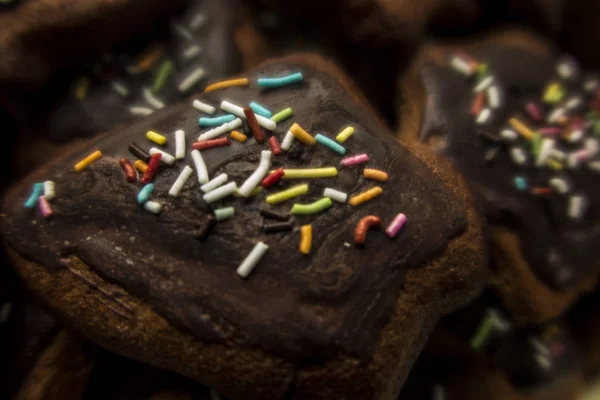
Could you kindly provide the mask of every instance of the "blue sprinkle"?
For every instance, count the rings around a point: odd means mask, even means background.
[[[29,197],[24,204],[25,207],[30,209],[35,207],[38,201],[38,198],[42,195],[44,188],[44,184],[42,183],[35,183],[33,186],[32,191]]]
[[[145,204],[149,199],[154,189],[154,185],[153,183],[149,183],[142,188],[138,194],[137,199],[138,203],[141,205]]]
[[[252,109],[254,113],[262,116],[266,118],[271,118],[272,114],[273,113],[261,105],[255,102],[251,102],[249,105],[251,109]]]
[[[284,86],[304,81],[302,73],[298,72],[299,73],[294,73],[287,76],[282,77],[278,78],[259,78],[257,82],[258,86],[264,88],[275,88]]]
[[[521,176],[516,176],[514,179],[515,186],[516,186],[518,190],[523,191],[527,189],[527,179]]]
[[[226,115],[217,117],[201,117],[199,120],[199,125],[205,127],[219,126],[232,121],[236,119],[235,115],[230,114]]]
[[[317,134],[314,139],[319,143],[329,148],[335,152],[341,155],[343,155],[346,153],[346,149],[342,146],[336,142],[328,138],[321,134]]]

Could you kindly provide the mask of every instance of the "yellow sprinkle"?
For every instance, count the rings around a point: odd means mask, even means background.
[[[373,188],[352,197],[350,199],[348,203],[353,206],[356,206],[372,199],[382,194],[384,190],[380,187],[377,186]]]
[[[205,93],[206,93],[235,86],[248,86],[250,81],[246,78],[242,78],[240,79],[235,79],[224,81],[223,81],[216,83],[210,85],[205,88]]]
[[[324,167],[326,168],[304,169],[284,169],[284,173],[283,180],[292,179],[297,179],[320,178],[332,177],[337,176],[338,171],[336,167]]]
[[[547,161],[547,165],[554,170],[558,171],[563,169],[563,165],[559,162],[555,160],[550,159],[548,160]]]
[[[341,143],[343,143],[354,134],[354,128],[352,127],[347,127],[336,136],[336,140]]]
[[[147,139],[159,145],[164,145],[167,141],[166,137],[156,132],[152,131],[148,131],[146,135]]]
[[[286,190],[270,195],[266,197],[266,202],[271,205],[280,203],[290,199],[301,195],[307,193],[309,189],[308,184],[302,184],[290,188]]]
[[[247,140],[247,136],[238,131],[235,131],[235,130],[231,132],[231,137],[232,139],[237,141],[243,143]]]
[[[74,87],[74,93],[75,97],[79,100],[84,100],[87,95],[87,93],[91,83],[90,79],[86,76],[82,76],[76,80],[73,87]]]
[[[139,171],[142,173],[145,173],[148,167],[148,166],[144,161],[140,160],[136,160],[134,163],[134,167]]]
[[[296,123],[295,123],[291,126],[290,131],[294,136],[297,139],[303,143],[307,145],[313,145],[316,143],[316,139],[303,129]]]
[[[79,172],[85,168],[93,162],[101,158],[102,156],[102,152],[100,151],[95,151],[85,158],[77,163],[74,167],[75,171]]]
[[[363,172],[365,178],[379,181],[384,182],[388,180],[388,174],[381,170],[365,168]]]
[[[511,118],[509,121],[510,125],[519,133],[525,138],[528,140],[532,140],[535,135],[533,131],[519,120],[515,118]]]
[[[557,95],[558,95],[561,88],[560,84],[556,82],[552,83],[550,83],[546,88],[543,95],[543,101],[548,103],[553,102]]]
[[[300,248],[299,248],[301,253],[307,255],[310,253],[312,242],[312,225],[303,225],[301,228],[301,235]]]

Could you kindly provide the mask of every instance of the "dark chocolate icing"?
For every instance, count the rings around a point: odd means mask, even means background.
[[[466,177],[483,203],[486,216],[492,224],[508,226],[518,234],[524,256],[538,278],[554,289],[565,289],[580,282],[584,277],[597,272],[599,266],[596,247],[600,241],[600,192],[598,188],[598,175],[583,167],[576,171],[565,171],[558,173],[548,168],[536,168],[532,166],[517,166],[511,161],[506,148],[491,162],[485,160],[485,153],[490,147],[488,142],[477,135],[479,129],[497,136],[510,117],[516,114],[525,121],[524,108],[527,101],[539,99],[545,85],[553,76],[555,63],[553,58],[538,55],[522,50],[494,45],[482,46],[471,52],[475,57],[489,65],[494,75],[504,88],[505,103],[492,120],[485,128],[478,128],[470,112],[473,96],[473,83],[449,67],[428,64],[421,73],[428,99],[421,135],[422,142],[435,135],[443,139],[442,153],[451,159]],[[550,177],[566,173],[578,189],[584,191],[588,198],[590,206],[583,220],[570,219],[566,214],[568,196],[537,196],[517,189],[513,181],[516,175],[526,175],[531,182],[547,182]]]
[[[207,341],[227,342],[242,346],[256,346],[293,360],[323,359],[340,350],[368,359],[384,326],[392,314],[408,268],[419,268],[444,251],[450,239],[466,231],[465,207],[428,168],[388,134],[386,129],[329,74],[298,64],[268,64],[248,74],[250,87],[236,87],[199,96],[200,100],[218,107],[223,99],[243,106],[254,100],[276,112],[290,106],[295,114],[274,130],[280,141],[294,121],[313,134],[320,133],[333,137],[349,124],[357,130],[344,144],[350,154],[369,153],[369,166],[390,172],[381,196],[357,207],[337,203],[320,215],[294,216],[295,231],[267,234],[261,229],[264,219],[259,210],[265,194],[245,199],[232,197],[211,206],[218,208],[221,204],[235,207],[235,217],[218,223],[204,243],[193,236],[208,217],[201,201],[195,172],[177,199],[166,194],[185,163],[194,167],[189,154],[174,167],[161,169],[156,179],[152,200],[165,204],[159,216],[148,213],[135,202],[140,185],[127,183],[117,160],[129,156],[127,144],[132,141],[151,147],[144,134],[150,129],[167,135],[166,152],[174,153],[174,130],[184,129],[188,148],[199,135],[198,114],[189,101],[168,107],[129,127],[98,137],[89,148],[48,169],[45,178],[55,180],[57,197],[52,201],[55,214],[51,220],[43,220],[38,211],[22,207],[30,187],[5,202],[2,230],[6,239],[23,255],[50,268],[62,269],[61,258],[76,255],[107,279],[114,281],[149,305],[169,321]],[[272,167],[299,168],[337,166],[340,174],[334,178],[308,180],[310,193],[272,208],[277,211],[288,211],[294,202],[310,203],[322,197],[325,186],[354,194],[375,186],[362,177],[363,166],[341,168],[341,157],[322,145],[301,148],[292,158],[285,154],[273,157]],[[244,143],[202,151],[211,177],[223,172],[240,185],[257,168],[261,150],[269,149],[250,138]],[[364,249],[352,246],[354,227],[362,217],[375,213],[387,225],[398,212],[406,213],[409,222],[393,241],[379,231],[370,232]],[[249,278],[242,281],[235,269],[260,239],[271,246]],[[298,70],[304,73],[304,82],[279,89],[260,90],[255,83],[258,76],[281,76]],[[313,224],[313,247],[310,257],[299,253],[300,225]],[[101,149],[106,156],[78,174],[72,165],[95,148]],[[280,182],[267,190],[270,194],[303,181]]]

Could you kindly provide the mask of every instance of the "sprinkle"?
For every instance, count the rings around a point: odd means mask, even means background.
[[[143,88],[143,89],[142,93],[145,100],[149,105],[155,109],[160,109],[165,107],[165,104],[153,95],[153,93],[147,88]]]
[[[219,126],[226,123],[234,121],[236,118],[234,115],[230,114],[226,115],[212,118],[208,117],[203,117],[199,118],[199,126],[204,127],[206,127],[211,126],[209,127]]]
[[[192,102],[193,107],[199,111],[203,112],[210,115],[214,114],[216,110],[216,108],[208,104],[204,103],[197,99]]]
[[[226,137],[222,137],[224,138],[213,139],[204,141],[194,142],[191,147],[195,150],[206,150],[212,148],[220,147],[229,146],[231,145],[231,141]]]
[[[190,23],[189,27],[193,30],[197,30],[204,25],[207,19],[205,15],[199,13],[194,16],[194,17]]]
[[[347,199],[348,195],[346,193],[330,188],[325,188],[323,194],[324,197],[328,197],[335,201],[342,203],[345,203]]]
[[[147,116],[153,113],[154,111],[153,109],[145,107],[130,107],[129,110],[130,114],[134,115],[135,116]]]
[[[260,115],[266,118],[271,118],[272,116],[272,112],[267,109],[263,106],[253,101],[249,105],[255,114]]]
[[[80,101],[85,99],[91,83],[90,78],[83,76],[76,80],[74,84],[75,96]]]
[[[555,140],[546,138],[542,140],[542,142],[538,154],[536,162],[536,166],[540,167],[546,164],[548,159],[552,153],[555,144]]]
[[[517,189],[521,191],[525,191],[527,188],[527,181],[525,177],[521,176],[517,176],[514,178],[514,182]]]
[[[139,171],[142,173],[145,173],[148,168],[148,166],[144,161],[140,160],[136,160],[134,163],[134,167]]]
[[[336,141],[340,142],[338,143],[343,143],[347,140],[352,136],[354,132],[354,128],[349,126],[348,126],[339,133],[336,137]]]
[[[126,177],[126,180],[131,183],[132,182],[136,182],[137,180],[137,174],[134,167],[133,166],[129,160],[125,158],[123,158],[118,162],[125,173]]]
[[[589,169],[597,173],[600,173],[600,161],[593,161],[595,162],[591,162],[587,165]]]
[[[247,78],[243,78],[239,79],[234,79],[220,82],[212,84],[206,87],[204,92],[206,93],[231,87],[238,86],[248,86],[249,82]]]
[[[185,132],[182,130],[176,130],[175,133],[175,139],[176,145],[175,158],[179,160],[185,158],[185,151],[186,153],[185,144]]]
[[[254,137],[255,141],[261,144],[264,143],[265,136],[257,120],[257,116],[254,114],[253,110],[249,107],[244,107],[243,112]]]
[[[509,120],[509,124],[519,133],[526,139],[528,140],[532,140],[534,136],[534,134],[532,130],[516,118],[512,118]]]
[[[195,236],[198,240],[205,241],[208,237],[216,225],[217,223],[216,218],[212,215],[208,214],[203,224],[201,225],[199,230],[195,232]]]
[[[183,26],[177,23],[171,21],[171,25],[175,32],[183,38],[183,39],[188,40],[192,40],[193,38],[192,34]]]
[[[138,62],[137,67],[143,71],[149,70],[154,64],[162,55],[164,50],[161,46],[156,46],[143,53],[141,58],[138,58]]]
[[[290,131],[288,131],[284,137],[284,139],[282,142],[281,146],[282,150],[288,151],[290,149],[293,142],[295,138],[294,134]]]
[[[228,112],[237,116],[237,117],[245,119],[247,117],[243,108],[236,105],[227,101],[222,101],[220,106],[223,111]],[[252,113],[255,117],[259,125],[266,129],[271,131],[276,129],[277,124],[272,120]]]
[[[156,73],[155,77],[151,91],[154,93],[157,93],[163,89],[169,76],[173,70],[173,63],[169,60],[165,60],[161,65]]]
[[[283,176],[284,174],[284,169],[282,168],[278,168],[278,169],[271,173],[265,178],[262,180],[261,185],[263,188],[267,188],[278,182]]]
[[[127,97],[129,95],[129,91],[125,85],[119,82],[112,82],[112,85],[111,85],[114,91],[123,97]]]
[[[292,108],[288,107],[281,111],[271,117],[271,120],[277,123],[278,123],[292,116],[293,112]]]
[[[88,166],[93,162],[101,158],[102,156],[102,152],[100,151],[95,151],[88,156],[82,160],[75,164],[74,168],[76,172],[79,172],[84,169]]]
[[[182,80],[178,86],[178,90],[182,93],[186,93],[204,77],[206,72],[203,68],[199,67],[194,70],[186,77]]]
[[[471,106],[471,115],[476,116],[480,115],[480,114],[483,109],[485,105],[485,94],[486,93],[482,92],[476,95]]]
[[[538,196],[541,195],[548,195],[552,194],[552,190],[553,189],[544,187],[545,188],[535,188],[532,190],[533,194]]]
[[[478,93],[486,91],[494,82],[494,80],[493,76],[488,76],[480,81],[475,87],[474,89],[473,89],[475,93]]]
[[[388,180],[388,174],[381,170],[365,168],[363,172],[365,178],[379,181],[384,182]]]
[[[354,156],[345,158],[341,160],[341,164],[346,167],[352,166],[363,163],[369,161],[369,157],[366,153]]]
[[[262,228],[264,232],[268,234],[271,233],[287,232],[292,230],[294,225],[290,222],[276,222],[278,223],[263,224]]]
[[[269,247],[264,243],[259,241],[252,250],[243,261],[237,269],[237,273],[240,277],[245,278],[251,273],[268,249]]]
[[[150,154],[141,148],[137,143],[133,142],[129,142],[128,144],[128,148],[130,152],[131,153],[136,157],[142,160],[147,160],[150,158]]]
[[[235,211],[234,207],[224,207],[226,208],[215,209],[214,211],[215,217],[217,221],[221,221],[229,219],[233,217],[234,215],[234,211]]]
[[[146,135],[147,139],[159,145],[164,145],[167,141],[166,137],[156,132],[152,131],[148,131]]]
[[[48,218],[52,216],[53,215],[53,211],[50,204],[45,196],[40,196],[39,199],[39,204],[40,210],[44,218]]]
[[[158,170],[159,165],[162,158],[162,153],[156,153],[151,156],[148,166],[145,171],[143,176],[140,180],[140,183],[144,185],[150,183],[154,178]]]
[[[302,169],[284,169],[284,173],[283,180],[294,179],[324,178],[337,176],[337,168],[333,167],[324,167],[326,168]]]
[[[185,49],[183,53],[183,57],[188,60],[193,58],[200,54],[201,50],[201,47],[197,45],[192,45]]]
[[[55,196],[55,183],[52,181],[48,180],[44,182],[44,188],[43,192],[45,197],[48,201],[51,201]]]
[[[236,191],[234,194],[235,197],[241,198],[252,197],[260,195],[264,190],[261,186],[258,186],[252,190],[249,195],[250,196],[243,196],[240,192],[239,194],[239,189],[236,189]]]
[[[161,212],[162,208],[162,204],[159,203],[154,201],[147,201],[143,206],[145,210],[146,210],[151,213],[155,214],[159,214]]]
[[[358,245],[364,245],[366,239],[367,233],[370,228],[375,228],[381,226],[381,220],[378,216],[370,215],[364,217],[357,223],[354,234],[355,242]]]
[[[268,139],[268,143],[270,147],[273,154],[274,155],[280,155],[282,150],[278,140],[276,136],[273,136]]]
[[[498,87],[494,85],[494,86],[489,87],[487,90],[487,96],[489,106],[494,109],[500,107],[500,93]]]
[[[582,196],[578,195],[574,195],[569,198],[568,211],[568,216],[572,219],[578,219],[582,218],[585,213],[585,210],[587,206],[587,200]]]
[[[198,141],[203,141],[215,138],[229,131],[231,131],[242,126],[242,120],[238,118],[233,121],[224,124],[218,127],[212,129],[202,134],[198,137]]]
[[[475,122],[480,125],[484,125],[485,124],[490,120],[491,114],[491,110],[488,108],[484,108],[478,115]]]
[[[347,152],[345,148],[334,141],[321,134],[317,134],[315,137],[316,142],[321,144],[327,147],[333,151],[341,155],[343,155]]]
[[[561,163],[551,159],[550,158],[547,162],[547,165],[554,170],[561,170],[563,169],[563,165]]]
[[[361,193],[350,198],[349,204],[353,206],[357,206],[374,198],[382,194],[384,190],[380,187],[377,186]]]
[[[170,154],[162,150],[153,147],[148,152],[152,155],[159,153],[162,155],[162,162],[163,162],[168,165],[173,165],[175,161],[175,157],[174,157]]]
[[[259,213],[265,217],[268,218],[282,221],[286,221],[290,219],[290,214],[286,212],[278,212],[273,210],[267,205],[263,203],[263,204],[260,205],[259,209]]]
[[[486,314],[481,322],[472,338],[471,337],[470,343],[471,347],[476,350],[480,350],[482,346],[486,343],[488,337],[492,330],[494,326],[494,322],[491,316],[486,311]]]
[[[224,173],[219,174],[219,175],[200,187],[201,191],[207,193],[221,186],[226,183],[228,179],[228,174]]]
[[[570,191],[570,187],[568,183],[565,179],[561,178],[551,178],[548,183],[555,190],[559,193],[561,194],[565,194]]]
[[[538,105],[533,102],[529,102],[526,106],[526,110],[531,119],[535,121],[541,121],[542,117],[541,112],[538,106]]]
[[[294,204],[291,210],[292,214],[302,215],[306,215],[315,214],[325,210],[330,207],[331,207],[332,203],[331,199],[327,197],[323,198],[310,204],[297,204],[299,203]]]
[[[510,153],[511,158],[515,164],[520,165],[524,165],[527,161],[527,155],[524,149],[523,149],[519,147],[515,147],[511,148]]]
[[[257,187],[268,172],[270,165],[272,152],[264,150],[261,153],[261,157],[258,168],[254,171],[252,175],[248,178],[246,180],[239,189],[239,193],[244,197],[248,197],[253,190]]]
[[[599,86],[600,81],[596,78],[592,77],[588,77],[583,83],[583,87],[586,92],[591,93],[595,91]]]
[[[191,150],[191,155],[197,172],[198,182],[201,184],[205,184],[209,182],[209,177],[206,165],[202,157],[201,153],[197,150]]]
[[[577,108],[582,104],[582,100],[581,97],[577,96],[574,96],[566,101],[565,105],[567,109],[572,110],[573,110]]]
[[[236,183],[232,181],[227,184],[217,188],[203,195],[203,198],[208,204],[218,201],[231,195],[236,191],[237,187]]]
[[[546,88],[544,92],[542,97],[544,102],[549,103],[553,103],[559,101],[562,96],[562,91],[561,86],[559,83],[555,82],[551,82]]]
[[[186,165],[181,172],[179,176],[172,186],[169,191],[169,195],[176,197],[179,195],[183,187],[192,174],[194,169]]]
[[[558,63],[556,67],[557,72],[560,77],[564,79],[570,79],[574,77],[578,72],[578,67],[574,60],[567,58]]]
[[[465,76],[468,77],[472,76],[475,71],[470,63],[461,57],[459,56],[455,56],[451,58],[451,64],[453,68],[457,71],[461,73]]]
[[[386,235],[391,238],[395,238],[402,227],[403,227],[407,220],[407,218],[404,213],[400,213],[396,215],[392,221],[388,226],[385,231]]]
[[[562,131],[562,129],[557,127],[547,126],[549,127],[544,127],[539,130],[542,135],[547,136],[554,136],[559,135]]]
[[[232,131],[230,135],[232,139],[237,141],[241,143],[245,143],[246,139],[247,141],[247,136],[238,131],[234,131],[236,130]]]
[[[511,142],[515,141],[518,137],[517,133],[511,129],[503,129],[500,134],[500,137],[506,141]]]
[[[309,255],[311,250],[312,244],[312,225],[303,225],[301,228],[301,239],[299,249],[301,253],[305,255]]]
[[[297,139],[301,142],[307,145],[314,145],[316,142],[315,138],[314,138],[307,132],[303,129],[296,123],[295,123],[291,126],[290,131],[294,136]]]
[[[30,195],[24,204],[25,207],[31,209],[35,207],[38,201],[38,198],[42,195],[44,188],[44,184],[42,183],[35,183],[33,186],[32,191]]]
[[[497,156],[499,152],[499,148],[497,147],[491,147],[493,148],[489,148],[486,152],[484,158],[487,163],[491,163]]]
[[[257,81],[258,86],[262,88],[276,88],[281,87],[292,84],[301,82],[303,81],[303,77],[302,73],[298,72],[299,73],[294,73],[283,77],[275,78],[259,78]]]
[[[587,138],[585,141],[584,145],[585,149],[589,152],[591,157],[595,156],[600,150],[600,140],[593,138]]]
[[[564,117],[566,113],[566,109],[563,107],[559,107],[554,109],[548,114],[547,121],[549,123],[558,123]]]
[[[138,193],[137,200],[138,204],[142,205],[148,201],[150,197],[153,192],[155,187],[153,183],[149,183],[149,184],[144,185]]]
[[[309,188],[308,184],[300,184],[302,185],[297,185],[290,188],[271,195],[267,196],[265,200],[267,204],[272,205],[278,204],[280,203],[299,196],[308,193]]]

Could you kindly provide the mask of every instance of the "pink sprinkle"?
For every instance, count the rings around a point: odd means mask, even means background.
[[[540,133],[545,136],[554,136],[559,135],[562,131],[562,129],[557,127],[545,127],[540,129]]]
[[[575,153],[575,156],[578,161],[583,162],[591,158],[591,154],[588,150],[584,149],[580,150]]]
[[[539,108],[534,102],[530,102],[526,105],[526,109],[529,115],[532,119],[536,121],[540,121],[542,117],[541,118],[541,113]]]
[[[396,215],[396,216],[389,225],[386,229],[386,235],[391,238],[395,238],[399,231],[406,222],[408,218],[402,213],[400,213]]]
[[[366,154],[360,154],[360,155],[349,157],[347,157],[341,160],[341,164],[346,167],[356,165],[358,164],[367,162],[369,160],[369,156]]]
[[[45,196],[40,196],[38,199],[39,207],[40,205],[40,210],[44,218],[48,218],[52,216],[53,215],[53,211],[48,201]]]

